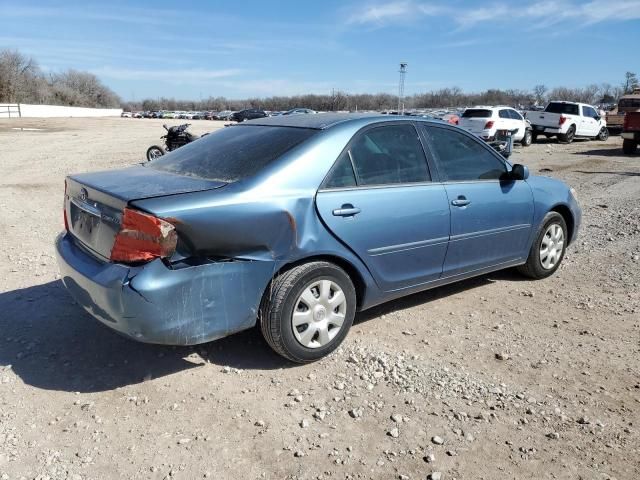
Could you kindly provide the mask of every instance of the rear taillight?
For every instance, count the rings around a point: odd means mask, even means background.
[[[67,232],[69,229],[67,214],[66,210],[67,190],[67,183],[65,179],[64,199],[63,200],[63,213],[64,227]]]
[[[163,258],[171,256],[175,251],[177,243],[177,233],[173,224],[156,217],[126,207],[123,212],[120,230],[116,236],[110,257],[111,261],[126,262],[136,262],[147,261],[157,258]]]
[[[494,123],[494,121],[490,120],[491,121],[487,121],[484,127],[485,131],[487,129],[491,129],[493,127]]]
[[[565,122],[567,119],[568,118],[563,115],[560,115],[559,120],[559,126],[562,126]]]

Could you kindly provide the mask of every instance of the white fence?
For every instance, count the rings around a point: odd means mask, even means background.
[[[121,109],[103,109],[95,108],[73,107],[46,105],[18,104],[12,104],[0,103],[0,118],[9,118],[20,117],[24,118],[53,117],[105,117],[120,116],[123,110]]]

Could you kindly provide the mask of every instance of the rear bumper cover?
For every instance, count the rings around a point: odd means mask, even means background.
[[[64,232],[56,240],[56,251],[63,282],[74,298],[86,311],[107,326],[126,336],[141,342],[174,345],[190,345],[208,342],[251,327],[255,324],[262,295],[274,272],[274,261],[234,261],[210,263],[173,270],[169,268],[159,259],[141,266],[132,267],[119,264],[100,262],[77,245],[69,233]]]
[[[630,132],[622,132],[621,137],[624,139],[640,141],[640,132],[628,131]]]

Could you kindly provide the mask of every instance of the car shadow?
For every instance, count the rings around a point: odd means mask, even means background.
[[[631,176],[640,176],[640,172],[615,171],[591,171],[575,170],[574,173],[589,174],[608,174],[612,175]]]
[[[556,137],[548,138],[542,135],[539,135],[536,140],[533,144],[538,144],[542,145],[549,144],[554,144],[567,145],[567,143],[561,141]],[[575,138],[572,142],[577,143],[585,143],[591,140],[587,138]]]
[[[584,151],[573,152],[574,155],[589,156],[594,156],[617,157],[628,157],[629,155],[624,154],[620,146],[613,146],[610,148],[596,149]]]
[[[222,366],[237,368],[267,370],[294,366],[273,352],[254,329],[210,343],[191,347],[178,347],[144,344],[122,337],[93,318],[74,302],[60,280],[21,289],[0,293],[0,382],[8,365],[24,383],[43,389],[85,393],[109,390],[205,366],[207,361]]]
[[[411,308],[436,300],[467,291],[494,283],[498,281],[517,282],[529,281],[532,280],[520,274],[514,269],[506,269],[487,274],[428,290],[412,294],[377,306],[357,314],[354,323],[359,323],[371,320],[380,316]]]
[[[273,352],[263,339],[257,327],[207,344],[188,347],[177,347],[139,343],[121,336],[94,319],[72,300],[61,281],[47,283],[0,293],[0,382],[9,368],[26,384],[42,389],[84,393],[105,391],[175,374],[192,369],[205,367],[206,363],[240,369],[267,370],[290,368],[297,366]],[[409,308],[498,281],[519,281],[525,279],[512,271],[505,270],[404,297],[356,314],[355,324],[365,322],[384,314]]]

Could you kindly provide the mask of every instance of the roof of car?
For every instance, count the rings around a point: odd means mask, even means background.
[[[403,119],[410,120],[418,120],[420,117],[410,117],[382,115],[377,113],[318,113],[316,114],[302,114],[261,118],[244,122],[239,125],[255,125],[292,127],[316,129],[324,130],[338,124],[350,121],[369,119],[376,120],[399,120]]]

